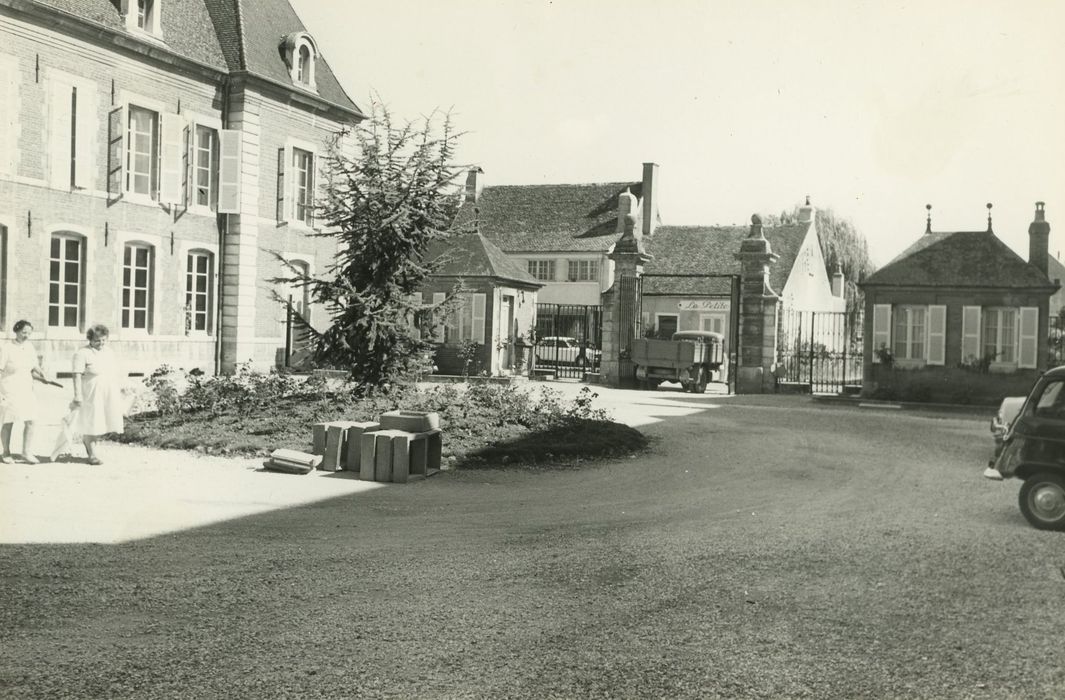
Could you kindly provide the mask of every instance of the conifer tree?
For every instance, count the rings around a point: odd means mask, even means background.
[[[296,323],[307,335],[315,365],[348,370],[352,379],[366,385],[381,386],[416,370],[431,347],[411,321],[418,317],[423,326],[446,311],[421,302],[419,292],[436,265],[425,257],[430,243],[447,237],[459,202],[452,187],[460,171],[452,162],[458,136],[453,132],[450,116],[435,113],[422,120],[397,124],[386,107],[374,101],[369,117],[331,144],[324,196],[316,208],[316,217],[324,227],[315,236],[336,238],[336,259],[319,275],[306,274],[275,253],[290,275],[272,280],[306,288],[312,301],[325,306],[331,323],[325,331],[317,331],[293,308]],[[453,303],[450,294],[441,308]]]

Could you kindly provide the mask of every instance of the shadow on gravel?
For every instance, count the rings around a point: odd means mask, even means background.
[[[468,454],[455,465],[460,468],[493,468],[538,465],[565,466],[576,462],[629,455],[647,448],[648,438],[636,429],[623,424],[609,421],[582,420],[574,423],[550,427],[482,448]]]

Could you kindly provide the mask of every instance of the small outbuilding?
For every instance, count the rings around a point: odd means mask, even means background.
[[[544,285],[478,232],[461,234],[433,244],[428,251],[427,258],[440,264],[422,290],[423,302],[441,304],[453,290],[458,289],[458,298],[443,324],[437,327],[432,338],[437,345],[435,361],[438,374],[473,375],[493,375],[524,374],[531,345],[531,330],[535,328],[537,292]]]
[[[1023,395],[1048,362],[1049,299],[1061,287],[1048,277],[1048,248],[1050,225],[1045,219],[1044,202],[1037,202],[1034,220],[1029,227],[1029,254],[1027,262],[993,234],[989,207],[987,231],[933,232],[930,213],[924,235],[895,259],[859,284],[865,294],[863,394],[872,397],[960,403],[991,403],[1007,395]]]

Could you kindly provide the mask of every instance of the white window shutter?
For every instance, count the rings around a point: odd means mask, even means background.
[[[928,332],[926,336],[928,345],[926,355],[928,365],[945,365],[945,359],[946,306],[942,305],[929,305],[928,310]]]
[[[1020,307],[1020,321],[1018,325],[1019,337],[1018,368],[1036,368],[1038,361],[1038,341],[1039,311],[1037,307]]]
[[[288,219],[287,194],[287,149],[283,147],[278,149],[277,165],[276,218],[278,224],[282,224],[287,223]]]
[[[980,306],[962,306],[962,321],[961,358],[963,362],[978,360],[982,357],[980,338],[982,310]]]
[[[891,316],[892,308],[890,304],[874,304],[873,309],[872,339],[873,343],[873,355],[872,360],[874,363],[879,362],[879,357],[877,351],[883,348],[890,348],[891,342]]]
[[[444,320],[440,311],[435,311],[433,317],[432,340],[436,342],[444,342]],[[432,296],[432,303],[435,308],[439,308],[439,305],[443,304],[446,299],[446,293],[434,292]]]
[[[71,85],[54,80],[49,82],[47,90],[48,128],[48,145],[49,183],[51,187],[70,190],[71,182],[72,150],[72,118],[71,103],[73,90]]]
[[[83,89],[77,91],[75,131],[76,135],[75,172],[74,186],[80,189],[93,190],[97,184],[94,176],[97,171],[96,155],[97,113],[97,95],[94,89]]]
[[[485,341],[485,327],[486,295],[483,293],[476,293],[472,295],[472,311],[471,340],[482,345]]]
[[[6,173],[15,174],[15,157],[17,150],[17,142],[16,138],[19,122],[17,93],[18,89],[18,65],[14,57],[0,56],[0,173]]]
[[[108,120],[108,142],[107,181],[108,201],[112,202],[122,198],[125,185],[125,160],[126,156],[124,139],[127,126],[126,105],[121,105],[109,111]]]
[[[240,194],[242,135],[240,130],[224,129],[219,132],[218,212],[226,214],[236,214],[240,212]]]
[[[197,126],[195,122],[189,122],[185,131],[185,137],[183,147],[183,157],[182,166],[183,174],[181,199],[186,209],[196,202],[194,189],[195,185],[195,177],[194,164]]]
[[[181,200],[184,159],[182,153],[185,143],[185,123],[182,116],[175,114],[161,114],[161,181],[160,200],[165,203],[172,204],[180,204]]]

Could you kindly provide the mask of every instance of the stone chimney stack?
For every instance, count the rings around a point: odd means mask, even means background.
[[[833,273],[831,281],[831,294],[835,297],[840,298],[844,298],[845,280],[845,276],[838,262]]]
[[[1029,264],[1034,266],[1041,271],[1044,275],[1048,275],[1049,252],[1049,241],[1050,225],[1045,219],[1044,202],[1036,202],[1035,218],[1029,227]]]
[[[813,223],[816,213],[816,208],[811,205],[809,195],[807,195],[805,199],[805,203],[799,210],[799,215],[798,219],[800,223]]]
[[[476,204],[479,200],[484,184],[483,171],[479,166],[474,166],[469,169],[466,182],[466,188],[465,195],[466,201]]]
[[[659,165],[650,161],[643,164],[642,185],[642,232],[644,236],[649,237],[653,235],[658,223],[658,206],[657,201],[659,184],[658,179]]]

